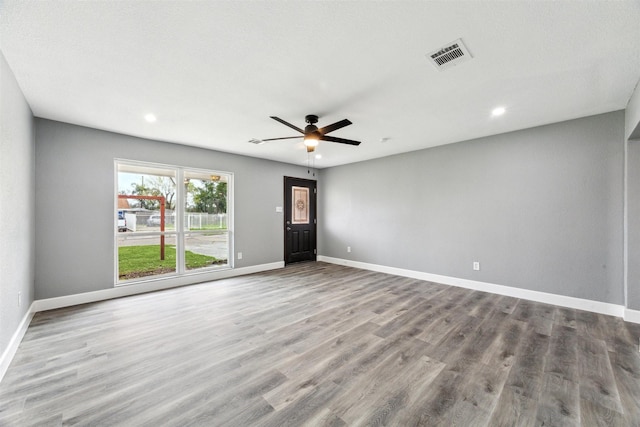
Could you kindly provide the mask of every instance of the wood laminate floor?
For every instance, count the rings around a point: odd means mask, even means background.
[[[129,426],[277,426],[294,425],[327,426],[387,425],[392,426],[640,426],[640,326],[617,318],[395,276],[322,263],[306,263],[264,273],[40,313],[35,316],[0,387],[0,426],[116,425]]]

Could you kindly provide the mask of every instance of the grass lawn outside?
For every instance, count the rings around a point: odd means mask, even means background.
[[[144,246],[124,246],[118,248],[119,272],[119,278],[123,280],[154,275],[170,273],[176,271],[176,251],[174,245],[165,245],[165,259],[160,261],[160,245],[146,245]],[[185,258],[186,268],[190,270],[209,266],[223,262],[226,263],[226,260],[219,260],[215,257],[194,253],[190,251],[185,251]]]

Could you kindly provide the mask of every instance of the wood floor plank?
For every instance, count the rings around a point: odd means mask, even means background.
[[[624,416],[621,414],[608,408],[602,406],[589,400],[580,399],[580,413],[582,425],[597,427],[626,427],[634,425],[626,421]]]
[[[366,351],[381,339],[371,334],[378,325],[366,323],[341,335],[336,339],[320,344],[320,346],[302,354],[295,359],[284,364],[275,364],[276,368],[291,380],[287,383],[265,394],[264,397],[276,410],[280,410],[303,395],[307,394],[318,384],[322,382],[331,374],[342,367],[359,354]]]
[[[436,425],[441,421],[446,420],[450,409],[455,405],[460,384],[459,374],[448,370],[443,369],[430,383],[423,393],[416,397],[416,403],[412,405],[413,410],[401,415],[399,425]]]
[[[533,398],[525,396],[516,388],[506,385],[501,392],[498,402],[491,415],[488,426],[503,427],[510,427],[514,426],[523,427],[532,427],[537,425],[537,421],[535,417],[537,410],[537,401]]]
[[[527,325],[521,340],[516,350],[512,366],[497,403],[492,414],[488,425],[505,426],[531,426],[536,425],[536,418],[538,402],[542,386],[545,358],[548,348],[549,341],[548,337],[536,331],[536,325]]]
[[[525,328],[522,322],[510,320],[504,323],[499,330],[496,338],[484,352],[475,364],[471,375],[468,378],[465,370],[465,378],[467,383],[462,390],[463,399],[485,410],[486,414],[482,414],[484,420],[488,422],[499,404],[501,395],[515,360],[515,353]],[[489,417],[485,420],[484,415]],[[504,313],[504,309],[499,311]]]
[[[496,308],[495,309],[507,314],[512,314],[516,307],[518,302],[517,298],[505,296],[492,296],[492,300],[495,300],[495,304]]]
[[[425,347],[411,345],[406,341],[397,346],[395,351],[391,353],[386,357],[382,357],[367,370],[340,382],[343,390],[337,403],[331,406],[333,411],[350,424],[368,422],[367,416],[381,407],[389,404],[389,400],[398,401],[398,393],[412,394],[407,390],[426,387],[443,368],[445,365],[423,355]],[[387,406],[386,418],[390,417]],[[419,396],[419,390],[414,393]],[[392,405],[395,410],[400,409]]]
[[[549,426],[564,426],[568,427],[580,425],[580,405],[579,388],[578,384],[565,379],[561,376],[555,374],[545,373],[543,377],[543,381],[541,393],[538,403],[536,417],[538,425]]]
[[[336,415],[331,409],[325,408],[314,415],[305,420],[304,425],[308,426],[327,427],[340,427],[347,426],[347,423]]]
[[[606,343],[602,340],[593,338],[591,335],[580,336],[579,345],[578,362],[580,374],[579,382],[580,384],[580,397],[593,402],[617,412],[622,413],[623,409],[614,375],[612,370]]]
[[[559,325],[564,326],[575,329],[577,328],[576,316],[577,316],[575,309],[568,308],[562,307],[556,307],[556,314],[554,317],[554,323]]]
[[[303,263],[272,271],[45,312],[36,313],[0,386],[0,426],[66,426],[70,425],[163,426],[215,425],[226,426],[343,426],[350,425],[500,426],[577,425],[590,426],[640,426],[640,354],[637,350],[640,326],[613,317],[391,275],[322,263]]]
[[[579,338],[576,329],[556,323],[553,327],[550,341],[549,352],[545,366],[545,372],[561,376],[563,378],[578,384],[579,380],[578,352],[577,345]]]
[[[301,425],[308,420],[316,417],[323,412],[340,390],[340,386],[331,381],[325,381],[312,389],[310,393],[303,396],[281,410],[272,413],[260,420],[260,425],[265,427],[296,426]]]
[[[446,365],[425,356],[408,355],[402,351],[392,356],[376,367],[374,378],[363,378],[360,386],[356,391],[353,386],[350,391],[344,395],[335,411],[344,420],[350,425],[401,425],[401,419],[430,385]]]
[[[262,396],[276,387],[286,382],[287,378],[281,373],[274,370],[252,376],[243,382],[234,382],[224,389],[217,393],[206,393],[208,398],[200,400],[198,404],[194,405],[192,400],[186,401],[186,410],[180,410],[180,417],[174,420],[182,425],[204,425],[216,423],[223,424],[232,419],[258,419],[273,412],[273,407],[266,402]],[[145,420],[144,415],[137,415],[124,418],[133,425],[137,424],[136,417]],[[195,399],[198,394],[194,394]],[[159,419],[159,424],[163,423]]]
[[[343,388],[353,387],[353,383],[359,383],[363,377],[367,377],[371,375],[385,359],[394,354],[402,354],[404,358],[427,355],[429,349],[429,345],[419,340],[415,339],[415,334],[413,330],[399,331],[385,339],[378,342],[366,352],[359,355],[349,363],[342,367],[340,371],[329,374],[328,379],[338,384],[343,385]]]
[[[513,317],[514,319],[526,322],[530,325],[540,334],[549,336],[551,334],[556,310],[556,307],[546,304],[536,303],[532,301],[523,300],[519,300],[513,313]]]
[[[623,410],[622,414],[628,425],[640,425],[640,353],[636,351],[635,346],[628,345],[626,339],[619,339],[616,343],[615,352],[610,352],[609,355],[615,380]]]
[[[532,325],[527,331],[521,344],[516,352],[516,357],[508,378],[507,383],[510,387],[518,391],[523,395],[533,399],[537,399],[540,393],[542,387],[545,359],[549,345],[549,337],[536,331],[536,325]]]

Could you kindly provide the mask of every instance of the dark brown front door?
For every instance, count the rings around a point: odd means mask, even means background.
[[[289,177],[285,177],[284,181],[285,201],[285,222],[284,226],[285,244],[285,264],[306,261],[316,261],[316,181]]]

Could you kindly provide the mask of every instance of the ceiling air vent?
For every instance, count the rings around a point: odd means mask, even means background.
[[[458,39],[437,50],[427,54],[427,57],[432,64],[439,70],[443,70],[455,66],[472,58],[471,54],[463,43],[461,39]]]

